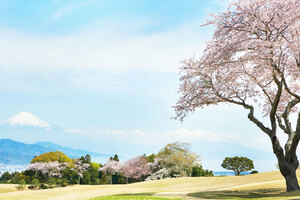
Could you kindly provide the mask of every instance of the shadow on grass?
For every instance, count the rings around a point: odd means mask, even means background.
[[[278,189],[261,189],[257,190],[248,190],[242,191],[244,190],[234,191],[235,190],[213,191],[202,192],[192,193],[188,194],[188,196],[197,198],[206,199],[247,199],[266,198],[287,197],[300,196],[300,191],[288,192],[282,192],[282,190]]]
[[[123,194],[119,194],[113,196],[152,196],[156,193],[125,193]]]
[[[168,198],[160,197],[144,196],[132,196],[134,195],[124,196],[115,195],[113,196],[108,196],[98,197],[90,199],[88,200],[183,200],[180,198]]]

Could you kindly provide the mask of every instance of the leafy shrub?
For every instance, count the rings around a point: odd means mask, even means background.
[[[34,185],[30,185],[29,187],[28,185],[28,189],[32,190],[36,188]]]
[[[52,177],[50,178],[49,178],[48,182],[49,186],[55,185],[56,183],[56,179]]]
[[[63,181],[63,182],[71,184],[78,184],[78,180],[76,179],[74,179],[68,182],[69,181]]]
[[[60,185],[63,187],[67,187],[68,185],[68,183],[64,182]]]
[[[96,178],[92,180],[92,184],[95,185],[99,185],[101,183],[101,179],[97,178]]]
[[[34,186],[34,188],[40,187],[41,184],[40,183],[38,179],[34,179],[32,182],[32,186]]]
[[[42,189],[47,189],[48,187],[46,184],[42,183],[40,187]]]
[[[62,182],[63,181],[59,178],[56,179],[56,184],[60,185]]]
[[[192,172],[191,176],[193,177],[208,176],[214,176],[212,171],[208,170],[204,170],[201,165],[199,166],[198,164],[197,166],[193,166],[192,168]]]
[[[22,179],[18,182],[18,186],[16,186],[16,189],[19,190],[24,190],[26,186],[26,181]]]
[[[250,173],[251,174],[255,174],[260,173],[256,170],[252,170]]]

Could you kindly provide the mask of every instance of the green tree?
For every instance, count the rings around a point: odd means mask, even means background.
[[[33,158],[33,161],[32,159],[31,163],[44,162],[52,162],[56,161],[60,163],[69,163],[71,167],[72,165],[73,167],[73,161],[66,155],[63,152],[59,151],[52,152],[54,151],[46,153],[45,153]]]
[[[89,172],[91,176],[91,182],[93,185],[97,185],[100,184],[99,173],[100,164],[94,162],[90,164]]]
[[[192,167],[192,172],[191,176],[193,177],[208,176],[214,176],[213,173],[213,171],[203,169],[201,165],[196,165]]]
[[[110,157],[110,160],[113,160],[119,162],[119,159],[117,154],[115,154],[114,157]]]
[[[120,173],[116,173],[112,175],[112,183],[115,184],[125,184],[126,183],[126,179],[124,175]]]
[[[143,156],[144,157],[146,158],[148,163],[153,163],[155,158],[155,154],[152,153],[152,154],[148,156],[147,157],[145,153]]]
[[[56,183],[56,179],[52,177],[50,177],[48,181],[48,185],[51,186],[55,185]]]
[[[2,183],[6,183],[10,181],[12,177],[12,174],[8,173],[10,172],[6,172],[2,174],[0,178],[0,182]]]
[[[99,171],[99,174],[100,184],[108,184],[110,179],[104,171]]]
[[[90,175],[89,171],[84,171],[82,175],[83,175],[82,179],[80,181],[81,184],[91,184],[91,173]]]
[[[224,168],[228,170],[233,170],[235,174],[236,175],[240,175],[240,173],[244,171],[248,171],[254,169],[254,165],[252,160],[246,157],[240,157],[237,156],[233,157],[225,157],[222,164],[220,165]]]
[[[161,161],[161,165],[171,171],[173,175],[187,176],[191,176],[192,168],[195,163],[199,162],[199,160],[200,156],[190,151],[191,144],[187,143],[183,143],[177,142],[175,143],[167,144],[165,147],[160,150],[156,157],[160,159]]]
[[[69,167],[68,167],[62,172],[62,176],[63,182],[67,182],[71,184],[78,184],[78,176],[77,172],[76,172]]]
[[[91,163],[91,157],[88,153],[85,157],[85,162],[87,163]]]

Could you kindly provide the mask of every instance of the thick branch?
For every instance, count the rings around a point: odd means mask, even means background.
[[[276,127],[277,129],[276,122],[276,113],[280,100],[280,99],[282,92],[282,83],[280,82],[279,81],[276,77],[275,72],[273,75],[273,78],[278,88],[275,98],[273,102],[271,111],[270,112],[270,119],[273,133],[274,132],[276,132]]]
[[[300,111],[298,114],[298,118],[296,127],[296,131],[292,133],[294,133],[294,135],[290,149],[291,154],[292,153],[295,153],[300,139]]]
[[[280,128],[287,134],[289,133],[287,128],[286,127],[282,122],[282,121],[281,117],[276,114],[277,121]]]
[[[272,135],[272,130],[267,127],[254,116],[254,107],[252,106],[248,106],[250,107],[244,107],[251,110],[250,111],[248,115],[248,117],[250,120],[251,121],[255,124],[263,131],[271,137]]]
[[[259,127],[260,129],[271,137],[272,135],[272,130],[264,125],[262,122],[257,119],[254,115],[254,107],[251,105],[246,104],[245,101],[241,101],[241,102],[233,100],[233,99],[226,98],[222,96],[216,91],[216,95],[220,98],[227,102],[242,106],[246,109],[250,110],[249,114],[248,115],[249,120],[251,121]]]
[[[293,131],[291,125],[289,118],[289,115],[292,108],[297,105],[300,101],[299,99],[295,99],[291,101],[291,103],[290,101],[286,107],[284,112],[283,115],[282,115],[285,122],[285,125],[288,132],[291,133]]]
[[[294,97],[300,100],[300,96],[292,92],[288,86],[285,78],[283,74],[284,73],[281,73],[281,77],[285,88],[288,93]]]

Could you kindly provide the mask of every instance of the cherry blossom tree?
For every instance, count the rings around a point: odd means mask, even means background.
[[[35,171],[35,180],[37,178],[37,174],[40,170],[40,173],[44,168],[44,164],[42,163],[31,163],[27,168],[27,170],[30,170]]]
[[[238,105],[249,111],[248,119],[269,136],[272,145],[273,151],[277,158],[280,171],[286,181],[287,191],[299,190],[296,174],[296,170],[299,164],[296,152],[300,137],[300,114],[298,110],[300,99],[300,0],[239,0],[238,2],[232,3],[225,12],[213,15],[214,19],[208,22],[207,25],[215,25],[216,28],[211,42],[209,42],[201,58],[191,58],[184,61],[181,70],[181,83],[179,91],[181,95],[175,107],[177,119],[183,120],[187,115],[196,109],[225,102]],[[279,132],[283,132],[289,137],[283,148],[277,136]],[[256,113],[257,110],[262,111],[263,115],[268,118],[269,124],[265,123]],[[296,122],[290,121],[290,115],[298,116]]]
[[[76,159],[74,166],[71,170],[76,171],[78,175],[78,184],[80,184],[80,180],[83,176],[83,172],[87,171],[89,169],[90,165],[89,163],[83,163],[83,161],[79,159],[77,161]]]
[[[144,176],[150,175],[151,173],[150,167],[147,162],[147,159],[141,156],[139,156],[125,162],[122,167],[120,171],[126,178],[126,182],[128,182],[128,178],[138,179]]]
[[[111,185],[112,183],[112,175],[116,173],[120,172],[121,167],[122,167],[120,163],[114,160],[108,160],[106,164],[101,168],[100,167],[99,171],[103,171],[107,173],[110,177]]]
[[[37,174],[39,171],[47,176],[47,178],[55,176],[59,177],[61,176],[61,172],[68,166],[69,166],[69,163],[65,163],[51,162],[35,162],[37,163],[32,163],[28,166],[27,170],[31,170],[35,171],[35,179],[37,178]]]

